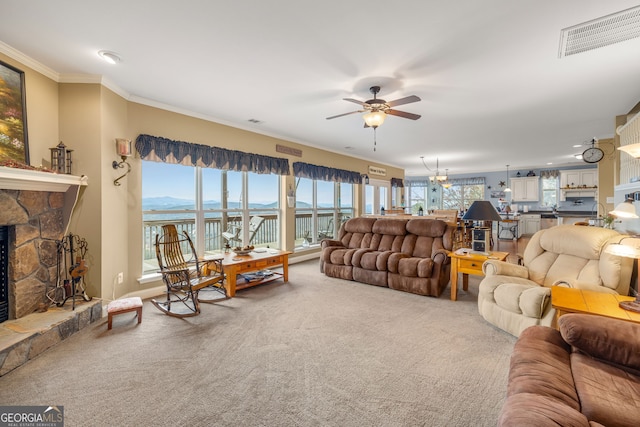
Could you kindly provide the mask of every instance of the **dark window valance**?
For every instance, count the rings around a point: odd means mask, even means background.
[[[362,178],[361,174],[357,172],[321,166],[300,162],[294,162],[293,165],[294,176],[298,177],[321,180],[325,181],[342,182],[354,184],[362,184]]]
[[[207,167],[235,171],[247,171],[262,174],[272,173],[282,175],[290,175],[288,159],[249,153],[210,146],[179,141],[175,141],[165,138],[142,134],[137,137],[135,146],[142,159],[146,160],[195,166]]]
[[[391,178],[391,186],[395,188],[396,187],[404,187],[403,180],[404,179],[396,178]]]

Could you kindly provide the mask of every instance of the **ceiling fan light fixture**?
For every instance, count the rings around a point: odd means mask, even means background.
[[[363,115],[363,118],[367,126],[375,128],[381,125],[384,121],[386,117],[386,113],[379,111],[372,111]]]

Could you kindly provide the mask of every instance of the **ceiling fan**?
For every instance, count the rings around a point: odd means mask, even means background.
[[[343,100],[355,103],[361,105],[362,109],[325,118],[328,120],[356,113],[367,113],[363,115],[365,122],[365,127],[371,127],[376,128],[383,123],[387,114],[409,119],[416,120],[420,118],[420,115],[392,109],[392,107],[405,104],[421,101],[419,97],[414,95],[388,102],[383,99],[378,99],[377,96],[380,90],[380,86],[372,86],[369,91],[375,96],[371,99],[363,102],[352,98],[343,98]]]

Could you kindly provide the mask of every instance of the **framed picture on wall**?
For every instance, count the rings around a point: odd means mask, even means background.
[[[28,164],[29,160],[26,113],[26,97],[24,81],[24,72],[0,61],[0,164],[3,165],[9,164],[13,161],[19,164]]]
[[[493,198],[504,198],[505,196],[505,192],[503,191],[495,191],[495,190],[490,192],[490,197]]]

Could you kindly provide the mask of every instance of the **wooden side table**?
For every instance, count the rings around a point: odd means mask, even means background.
[[[463,290],[468,291],[468,275],[470,274],[484,276],[482,269],[482,264],[488,259],[494,259],[502,261],[506,260],[509,253],[507,252],[489,252],[487,255],[469,252],[464,254],[456,251],[449,254],[451,258],[452,265],[451,274],[451,300],[456,301],[457,297],[458,274],[462,272],[463,278]]]
[[[598,315],[613,318],[640,323],[640,314],[632,311],[625,310],[619,307],[618,303],[621,301],[631,301],[636,298],[626,296],[558,286],[551,287],[551,304],[556,310],[554,325],[557,329],[557,322],[560,316],[569,313],[581,313]]]

